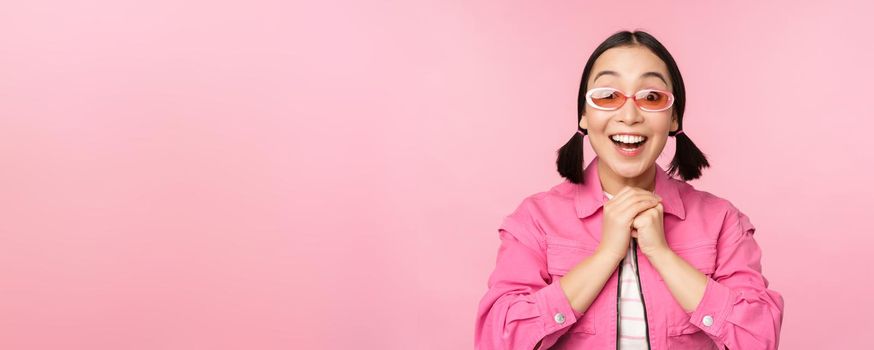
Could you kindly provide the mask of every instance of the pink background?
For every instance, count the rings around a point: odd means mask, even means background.
[[[6,1],[0,9],[0,210],[0,349],[463,349],[472,347],[475,311],[498,251],[497,225],[526,196],[562,181],[555,170],[555,152],[576,130],[576,96],[582,68],[594,47],[616,30],[643,29],[657,36],[675,56],[685,77],[688,96],[685,129],[714,164],[694,186],[729,199],[752,218],[763,253],[764,274],[787,301],[781,343],[785,349],[858,348],[869,345],[874,286],[869,280],[874,136],[871,110],[874,58],[869,6],[860,1],[620,2],[427,1],[290,3],[282,1],[199,2],[39,1]],[[663,163],[674,153],[670,142]]]

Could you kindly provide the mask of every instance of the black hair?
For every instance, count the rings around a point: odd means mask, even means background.
[[[577,126],[582,133],[576,131],[569,141],[557,151],[557,166],[559,174],[570,181],[577,184],[583,183],[583,134],[588,134],[587,130],[579,127],[579,123],[585,111],[588,80],[595,61],[606,51],[611,48],[627,46],[643,46],[650,50],[666,64],[673,87],[673,94],[675,98],[673,109],[678,121],[678,130],[669,132],[669,136],[674,136],[676,140],[676,151],[667,171],[670,176],[674,176],[678,171],[683,181],[700,178],[702,168],[710,167],[706,157],[687,135],[685,131],[678,134],[683,129],[682,125],[685,105],[685,87],[678,67],[672,56],[664,46],[651,35],[643,31],[620,31],[610,36],[597,47],[589,58],[583,71],[578,98]]]

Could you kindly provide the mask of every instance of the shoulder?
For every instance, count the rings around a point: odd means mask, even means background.
[[[529,194],[523,198],[517,205],[511,216],[517,216],[521,218],[527,217],[532,220],[543,219],[551,215],[573,213],[578,186],[566,180],[551,187],[550,189]]]
[[[535,192],[524,196],[510,213],[504,217],[500,228],[509,232],[515,236],[522,235],[530,237],[542,245],[547,231],[561,225],[569,219],[576,217],[575,201],[578,185],[566,180],[546,190]]]
[[[750,221],[749,217],[732,201],[720,195],[707,191],[696,188],[691,183],[675,179],[671,179],[677,183],[677,187],[688,217],[699,217],[705,220],[721,223],[721,231],[731,230],[740,225],[745,230],[753,230],[754,228]]]
[[[709,214],[718,213],[726,213],[730,211],[737,210],[737,207],[728,199],[709,191],[702,190],[695,187],[691,184],[687,182],[675,179],[671,179],[676,185],[680,196],[686,209],[707,210]]]

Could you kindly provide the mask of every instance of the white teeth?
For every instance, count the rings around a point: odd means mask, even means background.
[[[627,135],[613,135],[611,138],[612,140],[624,143],[636,143],[641,142],[645,140],[645,137],[641,136]]]

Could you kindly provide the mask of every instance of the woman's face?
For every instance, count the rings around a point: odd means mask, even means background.
[[[677,130],[678,124],[674,115],[674,107],[658,112],[649,112],[639,109],[631,97],[619,109],[611,111],[600,110],[587,105],[579,126],[588,130],[587,136],[599,158],[609,166],[616,174],[626,178],[635,178],[645,173],[656,161],[665,146],[668,136],[668,132]],[[588,82],[588,89],[599,87],[611,87],[617,89],[630,96],[642,89],[656,89],[673,92],[667,68],[664,62],[645,47],[636,46],[632,47],[618,47],[607,50],[594,63]],[[641,135],[646,139],[637,151],[630,152],[623,151],[625,147],[610,138],[621,134]]]

